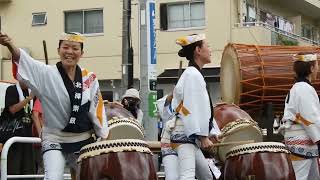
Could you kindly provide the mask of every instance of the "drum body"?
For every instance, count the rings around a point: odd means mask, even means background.
[[[108,139],[110,140],[123,139],[143,139],[144,137],[144,132],[143,128],[128,110],[125,109],[120,107],[116,107],[110,108],[107,104],[106,106],[106,113],[108,120],[109,132],[110,130]]]
[[[221,74],[220,78],[221,86],[221,95],[223,101],[236,104],[240,106],[240,108],[250,113],[258,110],[262,110],[264,103],[271,102],[276,112],[282,112],[284,107],[284,100],[289,90],[292,86],[294,82],[293,61],[293,56],[298,53],[303,52],[307,52],[318,53],[319,58],[320,48],[313,47],[275,46],[261,46],[237,44],[230,44],[225,47],[221,62]],[[313,82],[317,89],[319,89],[319,80]]]
[[[244,111],[234,104],[226,103],[218,103],[214,105],[214,117],[220,129],[221,129],[229,123],[234,121],[238,119],[245,119],[249,120],[252,119],[249,114]]]
[[[157,180],[156,172],[151,152],[144,141],[140,140],[130,139],[123,139],[121,140],[117,140],[103,141],[87,145],[82,148],[80,152],[80,156],[78,162],[77,180],[103,180],[101,179],[110,180],[142,180],[146,179],[151,180]]]
[[[272,142],[264,142],[260,143],[255,143],[237,146],[233,148],[228,152],[224,172],[228,172],[224,176],[224,180],[241,180],[245,179],[262,180],[295,180],[295,176],[293,168],[291,161],[289,157],[289,152],[286,148],[284,144],[280,143]]]
[[[233,104],[223,103],[219,103],[214,105],[214,117],[218,125],[221,130],[220,141],[222,143],[228,144],[229,142],[234,144],[217,146],[211,154],[214,156],[219,156],[217,157],[220,161],[224,162],[226,158],[226,154],[232,147],[237,146],[241,144],[236,142],[243,141],[262,142],[263,139],[261,131],[256,122],[252,120],[249,114],[242,110],[237,106]],[[213,154],[216,153],[216,155]]]
[[[130,118],[128,117],[134,118],[134,117],[127,109],[120,107],[111,107],[107,104],[105,104],[105,108],[107,117],[108,119],[112,119],[113,117],[124,118]]]

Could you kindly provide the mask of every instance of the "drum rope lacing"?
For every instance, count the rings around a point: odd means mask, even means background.
[[[80,155],[78,161],[79,162],[84,159],[95,156],[103,154],[121,152],[139,152],[151,154],[153,153],[150,150],[148,145],[144,141],[135,139],[126,139],[124,142],[124,138],[120,140],[112,140],[102,141],[90,144],[83,147],[80,151]]]
[[[279,153],[283,153],[290,154],[290,152],[285,145],[279,143],[275,144],[266,144],[264,145],[260,143],[256,144],[251,143],[251,144],[242,145],[242,147],[237,146],[230,150],[226,155],[227,158],[240,155],[252,153],[257,152],[268,152]]]
[[[262,84],[263,84],[262,89],[261,104],[262,106],[264,103],[265,93],[266,89],[265,86],[266,88],[265,75],[265,62],[261,55],[261,53],[260,49],[256,44],[255,47],[257,51],[257,57],[258,55],[260,62],[261,60],[261,70],[262,74],[261,72]]]
[[[234,121],[230,123],[229,123],[224,127],[222,128],[221,133],[221,134],[225,134],[229,132],[231,132],[229,131],[235,128],[240,126],[238,125],[252,125],[256,126],[260,131],[260,129],[257,124],[257,122],[256,122],[251,119],[238,119]]]
[[[253,111],[261,109],[264,102],[273,102],[273,106],[279,107],[283,107],[283,102],[286,96],[286,92],[288,92],[292,85],[288,83],[280,85],[269,85],[267,86],[265,81],[267,78],[271,79],[275,79],[286,80],[290,79],[294,82],[294,76],[293,72],[290,73],[286,72],[274,74],[266,73],[266,68],[270,66],[278,68],[285,67],[287,68],[290,62],[290,58],[283,61],[269,62],[263,57],[267,56],[277,58],[277,57],[282,58],[301,52],[309,52],[320,53],[320,49],[313,47],[287,47],[281,48],[277,46],[263,46],[251,45],[231,44],[230,46],[235,49],[238,59],[240,67],[239,67],[242,72],[241,77],[245,73],[251,75],[253,77],[240,81],[241,84],[249,85],[251,87],[256,87],[257,89],[244,92],[240,92],[240,96],[248,96],[256,98],[247,102],[240,102],[239,106],[241,107],[248,106],[252,107],[251,111]],[[245,59],[246,56],[247,58],[257,56],[261,63],[259,64],[252,64],[246,68],[244,64],[245,63],[253,60],[249,60],[243,63],[240,59]],[[266,90],[276,91],[280,91],[285,92],[280,95],[266,95]],[[261,73],[252,72],[252,68],[261,66]],[[320,84],[319,80],[312,84]],[[261,84],[256,82],[261,79]],[[258,93],[262,90],[262,94]]]

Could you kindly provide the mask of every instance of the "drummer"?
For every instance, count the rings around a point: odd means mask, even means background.
[[[122,97],[121,103],[125,109],[127,109],[136,119],[139,123],[141,125],[142,125],[143,115],[143,113],[141,109],[140,108],[141,98],[140,100],[139,92],[137,89],[131,88],[129,89],[127,89],[125,93]]]
[[[320,108],[319,99],[316,91],[312,85],[311,82],[316,79],[318,71],[317,55],[310,53],[302,53],[297,55],[296,56],[293,68],[295,73],[296,82],[292,87],[286,98],[285,103],[284,115],[282,120],[285,124],[280,128],[284,129],[284,139],[286,144],[291,152],[291,159],[297,180],[313,180],[320,179],[318,163],[318,149],[317,144],[320,139]]]
[[[12,59],[18,66],[18,79],[27,84],[41,101],[44,115],[46,119],[42,132],[42,148],[45,171],[45,180],[58,180],[63,178],[65,163],[71,168],[76,169],[76,161],[78,157],[77,153],[82,146],[93,142],[92,133],[105,140],[108,137],[109,131],[104,107],[97,77],[94,73],[80,67],[78,63],[83,54],[84,38],[80,33],[63,33],[60,38],[57,50],[60,60],[56,65],[50,66],[33,59],[23,50],[17,48],[6,34],[0,33],[0,43],[8,48],[12,55]]]
[[[209,138],[209,136],[216,137],[220,132],[219,128],[216,123],[213,117],[213,108],[209,94],[206,88],[206,83],[202,74],[201,71],[204,65],[211,62],[210,58],[211,54],[209,47],[204,34],[193,34],[193,35],[182,37],[176,40],[176,43],[182,47],[178,54],[180,57],[184,57],[189,61],[189,65],[183,73],[174,89],[171,103],[166,103],[166,107],[163,111],[171,111],[171,113],[175,115],[172,120],[167,122],[166,129],[171,131],[169,137],[171,146],[177,154],[179,166],[179,179],[187,180],[196,178],[196,168],[202,171],[197,175],[198,179],[214,179],[213,175],[203,154],[200,148],[209,150],[213,146],[213,142]]]

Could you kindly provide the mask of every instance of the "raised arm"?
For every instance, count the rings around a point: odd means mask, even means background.
[[[12,41],[12,40],[7,34],[0,32],[0,44],[7,47],[10,52],[11,52],[13,61],[18,62],[19,62],[20,56],[20,50],[16,47]]]

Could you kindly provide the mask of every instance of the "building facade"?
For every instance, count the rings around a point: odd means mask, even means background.
[[[179,48],[174,41],[177,37],[197,33],[206,33],[209,42],[212,49],[212,63],[207,68],[205,76],[208,81],[210,93],[215,102],[220,100],[219,79],[219,69],[221,57],[224,47],[229,43],[238,43],[264,45],[299,45],[306,46],[319,45],[320,37],[320,0],[314,0],[207,0],[156,0],[157,69],[159,95],[171,92],[178,75],[179,61],[183,60],[183,67],[187,67],[187,61],[177,56]],[[94,0],[88,1],[70,0],[66,1],[34,0],[0,0],[1,30],[9,34],[17,45],[29,52],[31,56],[40,61],[44,61],[43,41],[46,40],[49,64],[55,64],[59,59],[57,54],[58,40],[61,32],[81,32],[87,37],[84,46],[85,53],[80,61],[81,66],[95,72],[100,80],[100,85],[105,98],[118,100],[121,96],[120,92],[122,55],[122,1],[116,0]],[[139,88],[140,65],[139,60],[139,0],[132,0],[132,24],[131,28],[134,52],[134,87]],[[6,49],[2,47],[0,51],[0,80],[12,80],[10,55]]]

